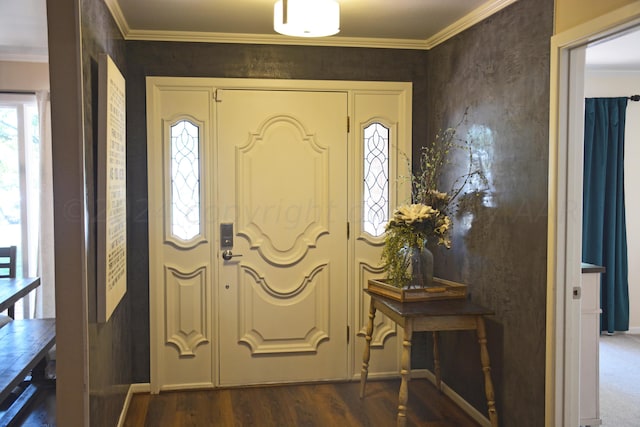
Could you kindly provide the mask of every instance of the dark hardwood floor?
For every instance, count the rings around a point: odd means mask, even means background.
[[[366,399],[359,399],[359,382],[236,388],[194,391],[164,392],[158,395],[136,394],[132,398],[125,421],[124,427],[217,426],[231,427],[244,426],[348,427],[369,426],[374,427],[395,426],[398,400],[399,380],[373,381],[367,383]],[[465,414],[449,399],[438,392],[429,381],[413,379],[409,384],[408,426],[441,427],[453,426],[460,427],[476,427],[480,425]]]
[[[359,382],[254,387],[191,391],[165,392],[158,395],[143,393],[133,395],[126,417],[124,427],[207,427],[211,426],[234,427],[248,426],[265,427],[316,427],[377,427],[396,426],[399,380],[369,380],[365,399],[359,400]],[[476,427],[480,425],[465,414],[447,397],[439,393],[428,380],[413,379],[409,384],[408,427]],[[55,389],[41,394],[25,416],[15,424],[24,427],[55,427]]]

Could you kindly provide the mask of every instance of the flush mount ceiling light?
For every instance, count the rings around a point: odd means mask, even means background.
[[[337,0],[278,0],[274,6],[274,27],[275,31],[281,34],[298,37],[322,37],[334,35],[340,31],[339,24],[339,16],[340,8]]]

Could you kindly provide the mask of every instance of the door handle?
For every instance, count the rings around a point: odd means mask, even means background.
[[[228,261],[235,257],[240,257],[243,255],[239,254],[234,255],[231,250],[227,249],[222,252],[222,258],[226,261]]]

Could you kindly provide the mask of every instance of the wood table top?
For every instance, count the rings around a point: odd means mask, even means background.
[[[0,278],[0,312],[4,311],[21,298],[40,285],[40,277],[20,277],[18,278]]]
[[[410,302],[400,302],[371,292],[365,289],[364,292],[378,303],[383,305],[400,316],[405,317],[442,316],[463,315],[491,315],[495,314],[493,310],[474,303],[465,298],[445,299],[441,300]]]
[[[22,382],[29,373],[55,343],[56,325],[55,319],[27,319],[23,320],[14,320],[0,329],[0,375],[0,401],[4,400],[15,387]]]

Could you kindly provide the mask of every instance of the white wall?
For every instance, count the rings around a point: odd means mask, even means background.
[[[640,333],[640,193],[636,187],[640,182],[640,102],[629,101],[627,109],[625,139],[625,177],[626,215],[629,273],[630,325],[630,332]],[[640,71],[615,71],[591,70],[587,69],[585,76],[585,97],[614,97],[640,94]]]
[[[49,78],[48,63],[28,62],[18,62],[0,61],[0,90],[33,91],[44,89],[49,90]]]

